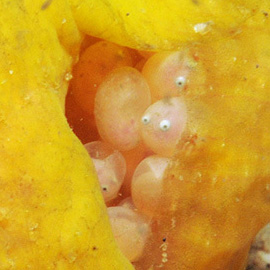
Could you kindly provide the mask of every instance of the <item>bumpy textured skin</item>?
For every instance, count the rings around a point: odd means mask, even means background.
[[[70,0],[72,10],[76,21],[80,29],[86,33],[127,46],[143,50],[148,50],[173,49],[181,48],[182,42],[197,40],[201,35],[207,33],[210,28],[212,33],[218,33],[221,31],[235,28],[243,24],[248,20],[252,20],[257,13],[267,12],[270,3],[266,0],[259,1],[253,0],[223,0],[219,1],[203,0],[167,0],[163,1],[159,0],[137,0],[132,2],[128,1],[110,0]],[[197,30],[201,29],[198,24],[207,22],[208,27],[199,33],[194,30],[194,26]]]
[[[81,37],[66,1],[40,1],[0,0],[0,23],[1,27],[0,44],[0,173],[1,180],[0,205],[0,270],[15,269],[21,270],[36,269],[109,269],[134,269],[116,247],[107,217],[106,210],[93,169],[93,166],[84,148],[69,128],[64,115],[63,106],[68,83],[65,79],[66,75],[71,69],[71,65],[79,45]]]
[[[270,45],[267,1],[194,1],[183,0],[151,1],[136,1],[131,4],[127,1],[75,0],[46,0],[42,1],[0,0],[0,23],[1,27],[0,44],[0,171],[1,181],[0,204],[0,269],[109,269],[133,269],[116,248],[109,225],[108,220],[91,161],[83,147],[67,125],[63,111],[64,99],[67,88],[66,74],[70,71],[72,63],[76,58],[81,36],[79,30],[129,46],[147,49],[181,48],[183,41],[199,41],[189,46],[197,50],[208,72],[207,83],[199,89],[187,91],[185,95],[192,120],[185,139],[164,181],[164,199],[160,209],[166,213],[157,224],[159,233],[154,236],[155,241],[149,244],[149,251],[138,267],[173,269],[220,270],[243,270],[250,243],[257,230],[269,220],[270,133],[269,88]],[[211,31],[202,35],[194,32],[193,24],[210,21]]]
[[[270,46],[270,33],[268,19],[262,14],[257,19],[262,25],[244,25],[238,28],[238,32],[233,36],[213,41],[205,39],[195,44],[190,44],[190,50],[194,52],[207,72],[205,84],[195,89],[189,89],[183,94],[188,108],[189,121],[185,136],[178,146],[178,150],[163,182],[164,189],[163,198],[161,198],[158,229],[153,243],[148,245],[152,256],[146,256],[140,263],[137,269],[145,269],[145,265],[152,266],[154,270],[161,266],[165,269],[198,270],[245,270],[250,245],[253,238],[260,228],[269,221],[270,201],[270,135],[269,131],[270,121],[269,101],[270,97]],[[162,242],[162,238],[166,238],[166,242]]]

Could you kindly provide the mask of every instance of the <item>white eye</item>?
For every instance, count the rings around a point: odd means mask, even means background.
[[[163,120],[161,121],[159,126],[162,131],[166,131],[169,130],[169,129],[171,125],[170,121],[165,119],[166,120]]]
[[[175,82],[176,86],[181,87],[183,87],[186,83],[186,78],[182,76],[180,76],[176,78]]]
[[[144,115],[141,120],[144,125],[145,125],[149,124],[150,120],[150,116],[148,115]]]

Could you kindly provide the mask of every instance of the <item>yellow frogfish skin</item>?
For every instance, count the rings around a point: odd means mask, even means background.
[[[67,1],[60,1],[48,10],[51,1],[27,1],[15,0],[11,1],[1,0],[0,5],[0,60],[0,176],[1,180],[0,205],[0,269],[37,270],[54,269],[105,269],[124,270],[133,268],[117,247],[110,228],[105,207],[91,161],[82,145],[72,132],[65,119],[63,107],[72,65],[81,40],[81,35],[73,19]]]
[[[189,48],[199,60],[205,77],[196,89],[189,89],[183,95],[188,106],[189,122],[187,130],[164,180],[164,190],[153,240],[148,243],[144,258],[136,264],[136,269],[197,270],[244,270],[249,246],[257,231],[270,220],[270,135],[269,131],[270,121],[269,101],[270,95],[270,32],[267,1],[243,0],[230,1],[184,0],[148,1],[136,0],[131,5],[128,1],[53,0],[0,0],[0,153],[0,269],[47,269],[70,270],[78,269],[125,270],[134,269],[117,248],[112,234],[92,163],[82,145],[69,128],[64,115],[64,102],[73,63],[77,60],[81,40],[84,33],[99,37],[139,49],[152,49],[156,50]]]
[[[242,26],[236,35],[212,42],[206,41],[201,41],[195,44],[189,44],[191,49],[201,61],[206,72],[204,83],[195,89],[188,89],[183,95],[187,103],[189,116],[189,124],[187,132],[179,145],[172,165],[163,181],[164,191],[160,203],[160,212],[158,216],[158,229],[153,242],[148,245],[150,256],[146,256],[138,265],[137,269],[144,269],[145,265],[154,265],[153,270],[161,266],[165,269],[228,270],[244,270],[251,242],[259,229],[269,222],[270,200],[270,112],[269,108],[270,92],[270,29]]]

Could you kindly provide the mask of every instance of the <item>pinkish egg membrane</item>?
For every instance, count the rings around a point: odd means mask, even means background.
[[[148,85],[146,81],[139,71],[131,67],[117,68],[108,76],[105,79],[98,89],[95,101],[95,114],[96,122],[99,133],[103,140],[113,145],[117,149],[123,151],[131,150],[137,146],[140,141],[139,129],[141,116],[146,108],[150,105],[151,101],[150,92]]]
[[[128,208],[121,206],[117,206],[115,207],[108,207],[107,209],[113,233],[116,241],[120,249],[129,261],[134,262],[138,260],[142,256],[146,242],[150,235],[151,231],[149,223],[147,219],[145,219],[143,215]]]
[[[148,107],[148,108],[144,113],[141,119],[141,134],[144,144],[151,149],[154,153],[159,154],[163,156],[172,156],[177,145],[185,128],[187,120],[187,116],[186,107],[184,103],[182,98],[178,97],[173,97],[160,100]]]
[[[133,175],[131,189],[132,193],[132,197],[134,204],[139,211],[150,217],[156,214],[157,209],[161,198],[163,187],[163,182],[162,180],[165,172],[170,162],[171,159],[155,155],[145,158],[137,167]]]
[[[119,191],[124,180],[126,172],[126,163],[124,158],[120,152],[116,150],[114,150],[111,146],[106,143],[98,141],[96,141],[86,144],[85,147],[91,157],[95,167],[104,199],[106,203],[107,202],[117,197]]]
[[[142,71],[143,76],[145,77],[149,85],[151,93],[152,99],[155,102],[166,97],[172,97],[181,95],[183,90],[188,86],[190,74],[193,70],[197,63],[189,54],[186,49],[182,51],[162,52],[157,53],[148,59],[143,68]]]

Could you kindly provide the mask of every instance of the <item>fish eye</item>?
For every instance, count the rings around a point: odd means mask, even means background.
[[[166,120],[163,120],[161,121],[159,126],[162,131],[168,131],[171,125],[170,121],[165,119]]]
[[[109,187],[106,185],[102,185],[101,187],[103,192],[108,192]]]
[[[150,116],[148,115],[144,115],[141,120],[144,125],[145,125],[149,124],[150,120]]]
[[[180,76],[176,78],[175,82],[176,86],[181,87],[185,86],[186,82],[186,78],[182,76]]]

